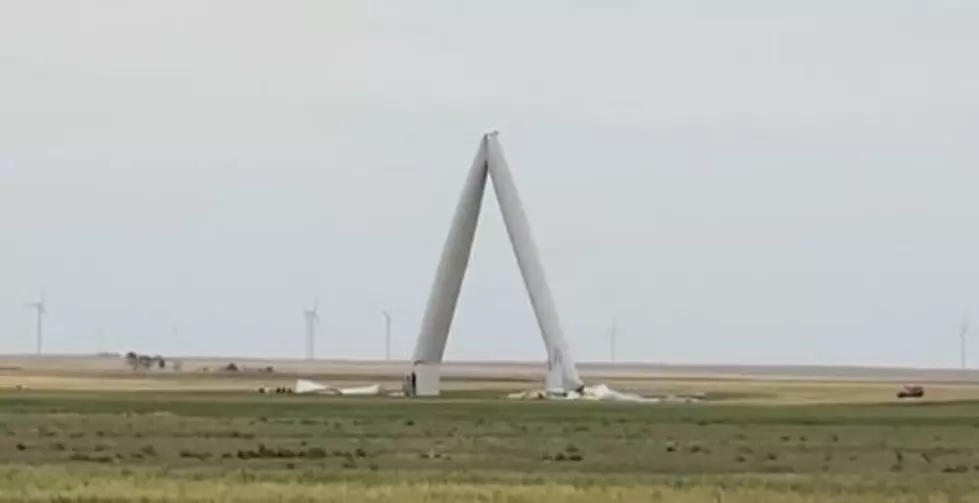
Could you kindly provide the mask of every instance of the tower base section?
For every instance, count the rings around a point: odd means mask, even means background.
[[[407,396],[430,397],[440,396],[440,364],[417,363],[412,367],[412,371],[406,376],[405,393]]]

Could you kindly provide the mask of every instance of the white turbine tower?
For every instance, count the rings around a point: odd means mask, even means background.
[[[43,346],[43,317],[47,312],[45,300],[46,295],[43,291],[38,300],[30,303],[29,306],[35,310],[36,316],[36,351],[37,355],[41,355]]]
[[[390,361],[391,355],[391,316],[386,310],[382,310],[381,313],[384,319],[385,325],[385,359]]]
[[[305,322],[305,334],[306,356],[306,360],[313,360],[315,355],[315,326],[319,323],[318,308],[318,298],[311,309],[304,309],[303,311]]]

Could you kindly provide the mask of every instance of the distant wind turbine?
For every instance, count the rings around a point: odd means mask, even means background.
[[[969,320],[967,315],[964,319],[959,331],[960,347],[960,369],[967,369],[967,339],[969,328]]]
[[[304,309],[303,312],[306,325],[305,339],[306,345],[306,359],[310,360],[314,359],[315,345],[315,326],[319,323],[318,308],[318,298],[311,309]]]
[[[616,359],[616,340],[618,333],[618,326],[615,320],[613,318],[612,324],[609,331],[609,341],[610,361],[615,363]]]
[[[96,332],[96,336],[97,354],[100,356],[106,352],[105,343],[105,330],[103,327],[99,327]]]
[[[29,306],[35,310],[36,316],[36,351],[37,355],[41,355],[43,346],[43,316],[47,313],[46,302],[46,295],[43,291],[38,300],[30,303]]]
[[[391,355],[391,316],[386,310],[382,310],[381,313],[384,319],[385,323],[385,359],[390,361]]]

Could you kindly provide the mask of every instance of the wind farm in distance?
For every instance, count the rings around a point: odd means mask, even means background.
[[[484,134],[468,173],[436,266],[419,327],[399,327],[386,307],[373,310],[372,334],[377,357],[345,360],[331,350],[346,332],[328,329],[331,311],[322,294],[291,311],[297,330],[278,338],[302,349],[292,358],[246,358],[235,354],[200,356],[105,351],[104,330],[98,329],[98,354],[57,355],[44,344],[48,319],[60,313],[46,293],[25,304],[24,316],[33,317],[36,353],[0,356],[0,469],[10,489],[0,487],[0,496],[31,494],[35,501],[281,501],[379,502],[531,501],[538,502],[648,501],[713,503],[790,502],[964,501],[979,494],[979,434],[979,370],[968,369],[969,317],[948,338],[934,341],[957,349],[958,369],[719,364],[687,365],[633,361],[623,349],[635,334],[616,317],[595,334],[603,343],[584,350],[567,337],[509,167],[495,132]],[[539,361],[466,361],[444,357],[452,327],[484,196],[491,183],[536,324],[524,331],[542,349]],[[392,352],[394,332],[414,338],[413,351]],[[170,337],[185,337],[178,323],[171,324]]]
[[[2,378],[17,389],[50,387],[71,377],[91,379],[75,381],[72,388],[84,387],[83,382],[108,390],[115,382],[122,390],[135,385],[146,388],[195,387],[200,390],[265,388],[274,384],[278,390],[328,390],[345,395],[338,383],[373,386],[377,395],[417,398],[441,396],[443,379],[448,393],[493,390],[509,398],[566,399],[660,403],[666,397],[686,396],[684,401],[769,400],[840,402],[849,400],[879,402],[910,398],[925,400],[979,399],[979,372],[968,369],[969,318],[965,314],[958,331],[958,369],[930,369],[771,365],[680,365],[620,360],[618,353],[622,334],[618,320],[613,317],[607,331],[608,357],[577,353],[566,336],[520,195],[496,130],[483,135],[468,171],[442,248],[411,355],[392,356],[392,315],[384,308],[376,310],[381,324],[375,332],[384,353],[376,358],[343,360],[330,350],[330,343],[349,334],[322,334],[321,293],[303,310],[302,359],[244,359],[234,354],[205,357],[144,354],[134,347],[122,353],[81,356],[51,356],[44,353],[45,317],[49,315],[46,289],[27,305],[34,314],[36,355],[4,357]],[[485,193],[491,184],[544,348],[540,362],[489,361],[445,361],[445,351],[469,263]],[[861,393],[841,393],[839,384],[848,382]],[[894,392],[895,382],[915,389]],[[312,379],[336,381],[328,384],[315,384]],[[799,388],[802,382],[804,390],[794,394],[785,390]],[[174,325],[170,336],[177,338],[179,329]],[[826,394],[812,391],[823,384]],[[746,382],[751,391],[738,390]],[[104,331],[99,329],[100,350]],[[294,387],[282,381],[294,380]]]
[[[322,334],[321,293],[301,311],[303,323],[301,360],[243,359],[233,354],[194,358],[183,355],[142,354],[138,348],[93,357],[44,355],[45,317],[49,315],[46,289],[27,305],[34,314],[36,355],[3,357],[1,378],[16,389],[50,388],[73,378],[73,390],[91,385],[101,389],[138,387],[213,390],[237,389],[328,390],[343,396],[346,388],[370,385],[378,395],[406,397],[440,397],[443,379],[448,393],[491,390],[510,398],[582,399],[659,403],[666,397],[686,396],[685,401],[717,401],[739,396],[743,400],[887,401],[908,398],[908,392],[894,392],[895,382],[915,387],[914,398],[932,400],[979,397],[979,371],[968,370],[969,317],[964,317],[958,333],[959,369],[915,369],[824,366],[682,365],[620,361],[618,354],[622,328],[614,317],[607,331],[608,358],[578,355],[566,337],[515,181],[496,131],[483,134],[465,180],[439,259],[412,354],[392,358],[392,315],[385,309],[378,309],[378,339],[382,342],[383,356],[355,361],[340,359],[328,349],[344,333]],[[445,350],[469,262],[484,196],[491,184],[545,350],[540,362],[485,361],[477,362],[444,361]],[[838,384],[849,381],[860,393],[840,394]],[[824,383],[826,395],[812,391]],[[102,348],[104,331],[100,328],[98,345]],[[173,324],[171,337],[178,337],[178,326]],[[749,382],[750,392],[737,388]],[[314,379],[332,381],[325,384],[315,384]],[[770,390],[758,382],[771,382]]]
[[[979,81],[979,2],[492,2],[213,2],[194,2],[2,2],[0,11],[0,503],[979,503],[979,233]]]
[[[305,352],[293,358],[260,358],[237,355],[148,355],[146,362],[158,357],[167,363],[138,366],[127,360],[127,351],[139,355],[139,347],[109,351],[104,342],[104,328],[92,335],[99,350],[88,354],[63,354],[45,349],[44,341],[46,317],[58,315],[49,311],[46,291],[25,305],[25,316],[31,315],[34,326],[32,337],[36,353],[0,355],[0,388],[47,390],[143,390],[150,391],[185,390],[250,392],[265,385],[291,388],[297,379],[310,379],[348,386],[361,386],[376,383],[387,389],[401,389],[404,373],[412,364],[406,354],[392,354],[393,319],[388,311],[381,308],[373,335],[367,326],[358,336],[376,338],[381,351],[375,357],[343,358],[331,353],[331,341],[345,334],[323,331],[321,299],[317,298],[301,311],[304,328],[289,338],[301,341]],[[958,368],[918,368],[815,365],[681,364],[623,360],[618,351],[623,328],[613,319],[604,333],[608,352],[606,358],[590,358],[576,363],[583,376],[638,393],[653,394],[699,392],[726,402],[764,403],[793,402],[884,402],[896,400],[895,390],[908,382],[926,386],[928,392],[923,400],[943,401],[952,399],[979,400],[979,370],[969,368],[968,352],[970,333],[969,318],[964,316],[955,338],[947,338],[948,346],[958,343]],[[530,387],[543,379],[543,363],[528,361],[445,361],[441,368],[450,395],[475,391],[484,396],[491,390],[500,396]],[[176,324],[170,330],[172,338],[180,335]]]

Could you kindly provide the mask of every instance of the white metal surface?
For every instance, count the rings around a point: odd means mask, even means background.
[[[503,218],[546,349],[548,364],[547,387],[565,392],[580,389],[582,383],[564,336],[536,245],[532,238],[530,227],[497,135],[494,131],[483,136],[468,175],[446,240],[423,318],[413,358],[419,396],[422,385],[418,369],[426,367],[425,385],[426,393],[438,394],[438,366],[442,361],[461,286],[469,260],[487,178],[491,178]],[[434,374],[428,374],[430,367],[435,367]],[[428,379],[435,379],[434,385]]]

